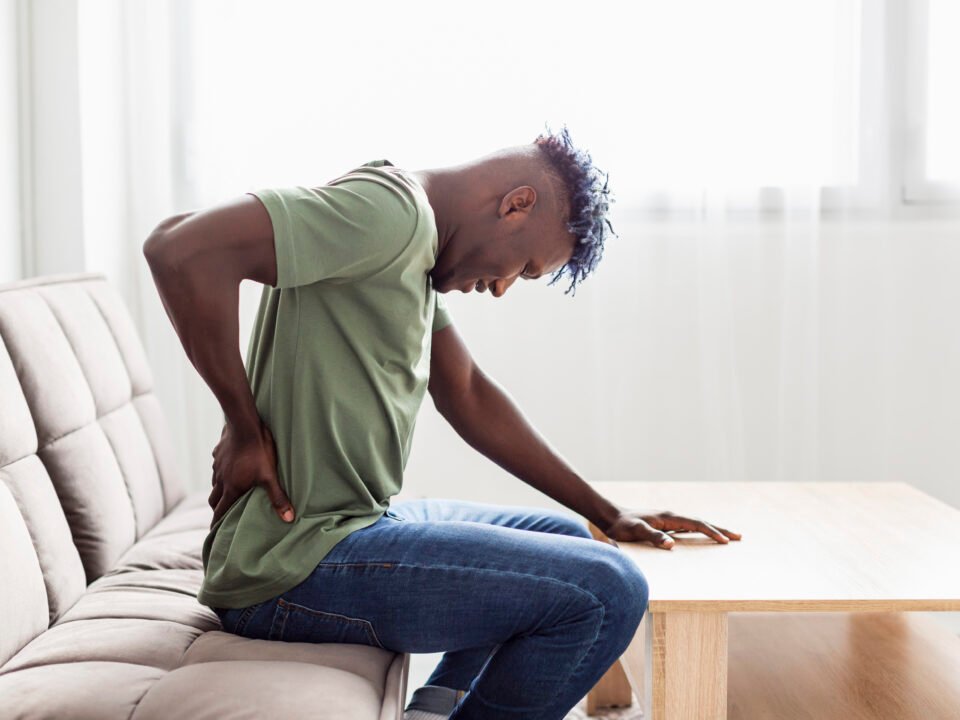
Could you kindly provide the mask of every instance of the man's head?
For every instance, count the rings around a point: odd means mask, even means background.
[[[437,292],[487,290],[499,298],[518,277],[533,279],[553,273],[552,285],[568,273],[573,280],[567,292],[574,291],[578,280],[585,278],[601,259],[607,230],[614,231],[606,217],[611,199],[607,181],[593,165],[589,154],[574,147],[566,127],[558,134],[542,133],[533,143],[501,149],[476,160],[451,167],[412,173],[425,188],[436,218],[439,237],[438,261],[429,274]]]

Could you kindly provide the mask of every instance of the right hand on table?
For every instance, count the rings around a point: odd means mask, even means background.
[[[211,527],[241,497],[253,487],[260,486],[265,490],[277,515],[286,522],[292,522],[294,518],[293,506],[280,484],[277,469],[277,458],[275,442],[267,425],[261,419],[259,437],[242,437],[229,423],[224,426],[220,440],[213,451],[213,487],[208,501],[214,512]]]
[[[610,526],[603,530],[606,535],[616,541],[633,542],[649,542],[656,547],[669,550],[674,546],[674,539],[666,533],[673,532],[698,532],[710,537],[720,544],[725,544],[732,540],[741,541],[741,534],[704,521],[700,519],[682,516],[669,511],[627,510],[623,509]]]

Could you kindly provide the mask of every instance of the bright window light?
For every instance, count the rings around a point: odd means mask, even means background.
[[[325,3],[212,0],[189,4],[194,14],[191,172],[199,190],[244,182],[264,183],[296,173],[323,182],[363,162],[383,156],[410,170],[458,163],[508,145],[531,142],[548,121],[555,130],[566,122],[576,143],[587,148],[609,176],[620,206],[652,189],[851,183],[856,180],[860,0],[689,0],[573,3],[536,1],[468,4],[444,1]]]
[[[960,180],[960,89],[958,74],[960,68],[960,47],[957,43],[957,37],[960,32],[960,3],[955,0],[929,0],[929,31],[928,35],[929,51],[928,78],[928,124],[926,165],[928,178],[933,181],[955,181]]]

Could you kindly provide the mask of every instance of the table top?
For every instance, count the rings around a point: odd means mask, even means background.
[[[960,611],[960,510],[901,482],[622,482],[591,482],[599,493],[618,505],[638,510],[669,511],[720,526],[743,535],[741,540],[722,544],[700,533],[673,533],[676,542],[672,550],[663,550],[648,543],[618,542],[619,548],[634,560],[649,581],[649,612],[824,611]]]

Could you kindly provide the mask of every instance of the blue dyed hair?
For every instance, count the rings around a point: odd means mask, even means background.
[[[564,294],[575,291],[577,283],[587,277],[595,268],[601,259],[608,231],[618,237],[606,216],[610,205],[614,200],[608,188],[609,177],[594,166],[589,153],[574,146],[565,124],[559,133],[553,133],[547,125],[546,130],[533,141],[541,149],[567,193],[565,205],[569,208],[566,221],[567,229],[577,240],[571,259],[556,271],[548,286],[561,279],[566,271],[572,276],[571,284]]]

